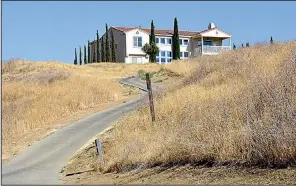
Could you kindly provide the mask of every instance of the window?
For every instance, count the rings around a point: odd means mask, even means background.
[[[171,38],[166,38],[167,40],[166,44],[171,44],[171,40],[172,42]]]
[[[179,39],[179,42],[181,46],[182,44],[182,39]]]
[[[135,36],[134,38],[133,36],[133,46],[136,47],[142,47],[142,37]]]
[[[188,45],[189,42],[188,39],[184,39],[184,45]]]
[[[142,47],[142,37],[138,37],[138,46],[141,47]]]
[[[204,45],[209,46],[213,45],[212,44],[212,41],[204,41]]]
[[[137,61],[137,57],[132,57],[132,63],[135,63],[136,65]]]
[[[155,38],[155,42],[158,43],[159,43],[159,38]]]
[[[165,44],[165,38],[160,38],[161,44]]]
[[[180,56],[182,59],[183,55],[183,52],[180,52]]]
[[[184,58],[188,58],[189,54],[188,52],[184,52]]]
[[[172,57],[172,52],[171,51],[167,51],[167,57]]]
[[[170,51],[160,51],[156,56],[156,62],[167,63],[168,63],[172,61],[172,52]]]
[[[133,37],[133,46],[137,46],[137,37]]]

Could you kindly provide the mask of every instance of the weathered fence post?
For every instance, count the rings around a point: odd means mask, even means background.
[[[147,87],[149,98],[150,112],[151,110],[152,122],[156,121],[155,120],[155,116],[154,109],[153,97],[151,84],[150,75],[149,73],[146,73],[146,81]]]
[[[104,163],[102,151],[102,145],[98,139],[96,139],[95,142],[97,152],[97,156],[99,154],[100,161],[103,165]]]

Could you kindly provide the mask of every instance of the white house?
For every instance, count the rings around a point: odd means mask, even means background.
[[[181,55],[180,53],[181,59],[186,59],[201,55],[214,55],[218,54],[222,51],[231,50],[231,39],[232,35],[218,28],[212,23],[210,23],[207,30],[201,31],[189,31],[179,30],[180,49]],[[116,61],[119,62],[132,63],[141,64],[149,62],[149,57],[143,52],[141,48],[146,44],[144,43],[149,43],[150,28],[132,27],[119,27],[113,26],[108,30],[109,38],[110,43],[111,41],[111,31],[112,29],[115,39]],[[157,56],[157,62],[166,64],[172,62],[172,42],[173,30],[163,30],[155,29],[155,40],[160,50],[159,54]],[[90,42],[90,51],[91,51],[96,51],[96,41]],[[225,39],[229,40],[228,44],[225,46],[222,44]],[[104,34],[100,39],[103,37],[105,43],[106,39],[106,34]],[[92,52],[90,57],[92,61],[93,56]],[[101,43],[99,44],[100,48],[101,48]],[[92,48],[95,47],[95,50]]]

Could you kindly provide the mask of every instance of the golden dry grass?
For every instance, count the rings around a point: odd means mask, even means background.
[[[68,118],[77,115],[77,112],[85,110],[93,109],[92,112],[100,110],[114,104],[118,104],[131,96],[126,94],[125,89],[115,79],[127,76],[136,75],[137,71],[141,69],[148,71],[159,68],[156,64],[139,65],[117,64],[108,63],[100,64],[93,64],[78,66],[56,62],[32,62],[19,60],[6,63],[3,63],[2,76],[3,83],[2,88],[3,92],[2,97],[2,146],[3,158],[7,158],[19,151],[23,141],[29,140],[26,145],[30,144],[32,140],[30,136],[40,135],[40,137],[44,137],[56,125],[61,121],[61,118]],[[70,120],[64,119],[63,122]],[[81,113],[79,117],[83,117]]]
[[[246,165],[251,165],[273,167],[284,167],[296,165],[296,60],[296,42],[289,42],[258,46],[226,52],[216,56],[202,56],[186,63],[182,62],[166,65],[166,69],[183,77],[183,82],[172,88],[162,96],[158,97],[155,101],[156,122],[151,123],[149,106],[141,107],[119,121],[115,126],[113,137],[106,142],[104,154],[106,164],[102,168],[106,171],[120,171],[139,166],[150,166],[162,164],[174,164],[210,162],[221,163],[238,163]]]

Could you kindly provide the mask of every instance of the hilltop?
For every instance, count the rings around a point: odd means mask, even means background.
[[[201,56],[185,62],[180,61],[171,63],[164,68],[165,73],[178,79],[170,82],[170,87],[155,98],[155,104],[156,122],[151,122],[150,112],[148,104],[140,107],[113,125],[114,129],[110,130],[106,136],[98,136],[103,143],[105,165],[100,164],[95,153],[95,146],[90,144],[74,156],[64,170],[64,174],[75,171],[83,171],[92,166],[92,171],[73,176],[64,177],[64,182],[74,184],[119,183],[123,184],[130,183],[155,184],[153,183],[172,184],[180,183],[187,184],[267,184],[295,184],[296,135],[296,42],[288,42],[286,43],[275,43],[271,45],[261,45],[224,52],[216,56]]]

